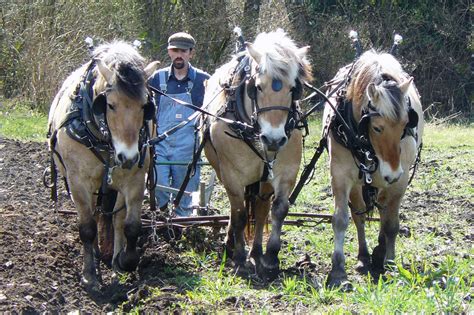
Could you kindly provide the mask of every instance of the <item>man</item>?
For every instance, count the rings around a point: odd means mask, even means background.
[[[149,84],[176,99],[201,107],[203,102],[204,94],[204,81],[210,78],[208,74],[192,66],[189,61],[194,56],[195,39],[184,31],[170,36],[168,40],[168,54],[171,60],[172,64],[168,67],[157,70],[150,78]],[[185,165],[160,165],[160,163],[173,162],[190,162],[192,158],[197,137],[195,130],[196,120],[190,122],[173,134],[169,136],[163,141],[157,144],[156,149],[157,162],[156,166],[157,174],[157,184],[179,189],[185,177],[187,168]],[[161,134],[183,121],[187,120],[195,111],[164,96],[156,98],[157,106],[158,134]],[[192,215],[191,197],[184,194],[175,214],[182,217]],[[160,209],[165,210],[170,199],[169,193],[156,189],[156,195]],[[198,187],[201,167],[197,167],[195,175],[190,180],[185,191],[196,191]]]

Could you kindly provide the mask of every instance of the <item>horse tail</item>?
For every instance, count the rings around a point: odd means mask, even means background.
[[[116,203],[118,191],[114,190],[109,190],[106,194],[102,195],[99,202],[102,211],[101,212],[98,219],[98,238],[100,254],[100,258],[107,266],[111,266],[113,254],[114,244],[113,214],[112,213]]]

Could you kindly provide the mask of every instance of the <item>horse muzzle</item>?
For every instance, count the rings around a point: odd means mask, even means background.
[[[139,159],[139,156],[138,151],[136,155],[135,155],[131,158],[127,157],[125,154],[121,153],[117,154],[116,158],[117,162],[118,165],[123,169],[130,169],[137,163]]]
[[[287,136],[275,137],[270,137],[263,134],[260,137],[261,141],[264,145],[267,150],[270,151],[276,152],[280,150],[283,146],[285,146],[288,141],[288,137]]]
[[[389,164],[382,160],[381,159],[380,165],[380,169],[382,177],[386,184],[393,184],[397,182],[400,179],[404,172],[404,171],[400,164],[397,169],[393,170],[390,166]]]

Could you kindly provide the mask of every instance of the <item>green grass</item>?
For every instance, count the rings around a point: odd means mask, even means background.
[[[29,109],[25,104],[5,104],[3,100],[0,99],[0,137],[2,137],[19,140],[38,141],[46,141],[47,125],[48,118],[46,114]]]
[[[159,299],[165,299],[171,294],[174,299],[167,310],[171,311],[176,308],[188,313],[229,312],[260,313],[285,312],[346,314],[351,313],[469,313],[474,311],[473,298],[474,276],[474,252],[472,244],[472,207],[474,203],[473,167],[474,163],[474,125],[427,125],[425,129],[422,162],[402,204],[401,212],[404,216],[400,224],[410,230],[411,235],[397,238],[396,251],[396,266],[382,278],[374,281],[371,277],[357,274],[354,270],[357,252],[357,239],[354,225],[350,225],[345,238],[346,269],[354,290],[347,292],[328,289],[323,286],[331,266],[331,257],[333,246],[331,224],[324,224],[303,228],[284,226],[280,256],[282,273],[278,279],[268,284],[236,277],[215,251],[198,252],[189,246],[179,247],[179,265],[156,266],[160,271],[160,285],[154,284],[150,290],[151,294],[133,307],[129,312],[136,313],[152,309]],[[0,107],[0,136],[24,140],[45,141],[47,117],[26,109]],[[333,205],[327,168],[328,158],[325,152],[317,164],[313,180],[303,188],[296,205],[290,209],[294,212],[315,212],[332,213]],[[320,138],[320,119],[310,122],[311,135],[305,141],[305,161],[309,161]],[[222,188],[216,188],[213,205],[224,213],[228,213],[228,204]],[[374,222],[367,225],[367,240],[369,248],[376,246],[378,223]],[[315,265],[314,269],[301,271],[295,267],[301,256],[308,254]],[[178,288],[171,293],[161,290],[170,285]]]

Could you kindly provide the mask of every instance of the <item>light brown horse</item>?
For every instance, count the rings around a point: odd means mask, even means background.
[[[97,226],[98,214],[96,210],[97,197],[103,183],[107,183],[107,189],[118,191],[118,195],[114,210],[123,209],[113,215],[114,238],[108,242],[113,242],[113,265],[115,270],[131,271],[135,269],[139,260],[135,245],[141,229],[141,209],[144,193],[145,174],[150,160],[146,150],[141,151],[142,139],[145,126],[150,127],[150,120],[154,114],[154,105],[149,102],[146,80],[159,63],[155,62],[145,68],[145,61],[132,46],[119,41],[96,47],[93,56],[93,60],[85,64],[70,75],[63,84],[52,103],[49,114],[50,148],[55,153],[54,160],[60,171],[67,180],[71,195],[79,216],[79,232],[83,247],[84,262],[82,282],[88,287],[95,288],[98,283],[94,254],[99,255]],[[84,136],[91,141],[91,146],[78,141]],[[98,147],[107,148],[101,151]],[[140,158],[142,165],[138,166]],[[87,146],[96,147],[92,149]]]
[[[335,201],[335,212],[332,222],[335,246],[332,258],[332,269],[328,278],[328,285],[339,286],[347,280],[343,247],[345,234],[349,221],[349,207],[356,225],[359,245],[357,270],[367,272],[372,261],[372,267],[380,270],[395,258],[395,240],[399,230],[399,208],[409,180],[410,168],[414,163],[422,140],[424,122],[420,98],[412,79],[403,71],[399,62],[390,54],[367,51],[351,66],[342,68],[335,80],[349,78],[346,95],[337,106],[354,133],[355,137],[340,123],[335,123],[329,132],[328,143],[330,162],[331,185]],[[363,195],[363,188],[366,182],[378,190],[373,199],[379,210],[381,219],[378,244],[370,257],[365,236],[366,203]],[[323,122],[326,128],[335,114],[332,108],[326,104]],[[336,105],[336,96],[332,100]]]
[[[244,206],[245,188],[251,184],[260,182],[260,192],[256,200],[254,241],[249,255],[254,261],[259,272],[265,276],[272,277],[279,272],[278,254],[281,246],[280,237],[283,222],[288,212],[289,205],[288,198],[294,186],[302,155],[302,134],[294,125],[297,114],[297,100],[301,97],[302,81],[311,79],[310,66],[306,58],[307,47],[300,48],[281,30],[274,32],[258,34],[253,44],[248,43],[246,52],[235,57],[216,71],[209,80],[206,89],[204,104],[211,102],[210,111],[223,117],[244,122],[254,127],[253,131],[240,132],[238,128],[231,128],[229,124],[220,120],[210,119],[209,140],[205,147],[205,153],[225,188],[230,202],[231,212],[226,241],[227,253],[231,257],[238,271],[246,270],[246,256],[244,230],[247,223],[248,214]],[[271,207],[272,229],[265,254],[263,256],[262,242],[263,228]],[[231,86],[223,93],[222,86]],[[269,197],[273,194],[273,202]]]

